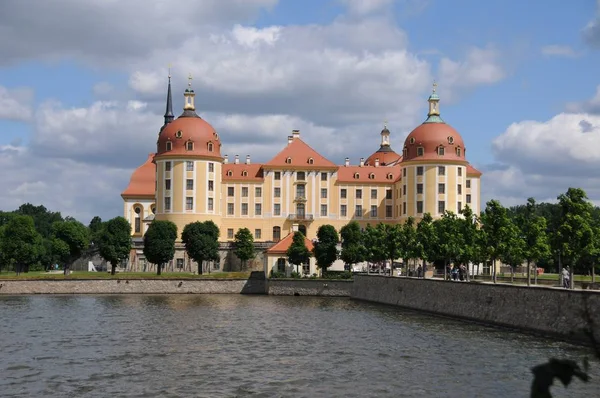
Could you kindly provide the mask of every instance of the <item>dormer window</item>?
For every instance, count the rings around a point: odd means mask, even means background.
[[[290,157],[288,157],[285,162],[288,164],[291,164],[292,160],[292,158]]]
[[[175,137],[179,139],[182,138],[182,132],[183,131],[179,130],[175,133]]]
[[[389,180],[393,179],[393,175],[392,173],[388,173],[386,177],[387,177],[388,181]]]
[[[369,175],[369,179],[374,179],[375,177],[374,173],[370,173]]]
[[[417,150],[417,156],[423,156],[424,154],[424,148],[422,147],[418,147]]]
[[[414,144],[415,142],[415,138],[413,137],[411,137],[409,142],[411,143],[409,144]]]
[[[194,147],[194,143],[191,141],[187,141],[186,144],[186,150],[189,151],[193,151]]]
[[[231,170],[228,170],[226,174],[227,174],[228,177],[231,177],[233,174]]]
[[[354,179],[359,179],[360,176],[359,173],[355,173],[354,175]]]
[[[308,160],[308,164],[312,164],[310,165],[314,164],[314,160],[311,156]]]
[[[212,142],[210,142],[207,144],[207,148],[209,152],[213,152],[213,150],[214,146]]]
[[[462,148],[458,147],[456,149],[456,154],[459,158],[461,155],[461,149]]]
[[[445,148],[443,146],[439,146],[437,149],[437,152],[439,156],[443,156],[445,153]]]
[[[403,156],[405,159],[408,155],[408,150],[409,149],[405,148],[403,150]]]
[[[448,141],[449,144],[453,144],[454,142],[454,138],[451,136],[449,136],[447,137]]]
[[[171,151],[172,149],[172,142],[168,141],[167,143],[166,141],[166,146],[165,150],[167,151]]]
[[[248,176],[248,172],[244,170],[242,173],[242,175],[243,177],[247,177]]]

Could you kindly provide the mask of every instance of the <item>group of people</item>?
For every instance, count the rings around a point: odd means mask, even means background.
[[[453,281],[466,281],[467,275],[467,269],[465,265],[461,264],[460,266],[456,265],[455,265],[450,269],[449,265],[447,268],[448,272],[448,273]]]

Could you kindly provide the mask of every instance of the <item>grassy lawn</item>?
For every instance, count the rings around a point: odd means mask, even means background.
[[[14,272],[0,273],[0,280],[75,280],[79,279],[83,280],[88,279],[177,279],[224,279],[233,278],[246,279],[250,276],[250,272],[217,272],[208,274],[200,275],[184,272],[164,272],[159,277],[156,273],[142,272],[121,272],[113,276],[108,272],[100,272],[72,271],[69,276],[65,276],[61,273],[51,273],[41,271],[37,272],[22,273],[18,277]]]

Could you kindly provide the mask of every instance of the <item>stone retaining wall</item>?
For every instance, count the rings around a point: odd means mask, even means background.
[[[582,330],[590,325],[585,316],[587,312],[595,325],[595,332],[600,342],[600,293],[589,291],[577,291],[543,287],[533,287],[476,283],[467,283],[392,277],[357,275],[354,280],[351,298],[400,306],[407,308],[495,325],[520,329],[559,337],[564,339],[588,343],[588,338]]]
[[[314,296],[349,297],[351,293],[353,282],[352,280],[331,280],[299,279],[271,279],[268,283],[268,295],[293,296]]]

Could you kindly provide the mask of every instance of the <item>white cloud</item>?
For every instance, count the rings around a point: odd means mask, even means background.
[[[597,0],[597,8],[596,15],[584,28],[582,32],[584,39],[589,45],[593,47],[600,48],[600,0]]]
[[[564,45],[548,45],[543,47],[542,47],[541,51],[543,55],[550,56],[573,58],[580,56],[580,53],[576,52],[572,47]]]
[[[567,110],[570,112],[576,113],[580,112],[593,114],[600,115],[600,85],[598,85],[596,89],[595,95],[590,99],[585,101],[572,103],[567,104]]]
[[[0,119],[10,120],[25,121],[31,119],[32,113],[33,90],[28,88],[21,88],[9,89],[0,85]]]
[[[346,6],[348,11],[351,15],[357,15],[362,16],[373,13],[380,12],[383,10],[387,10],[396,0],[339,0],[342,4]]]

